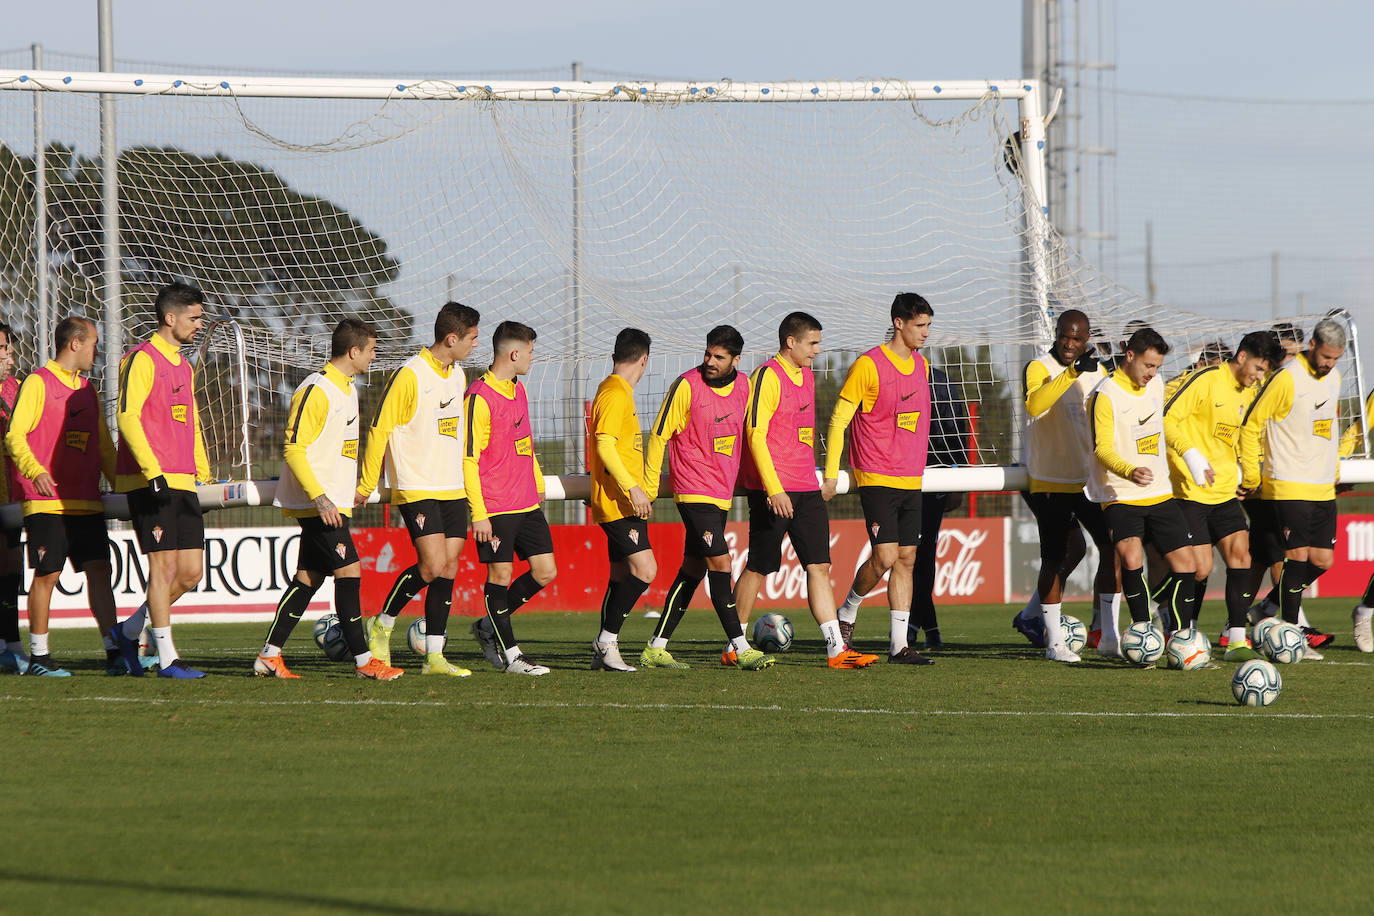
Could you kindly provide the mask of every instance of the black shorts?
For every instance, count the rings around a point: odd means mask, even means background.
[[[441,534],[448,538],[465,539],[469,523],[469,508],[466,498],[454,499],[426,499],[400,505],[399,509],[412,540],[425,536]]]
[[[684,553],[687,557],[704,558],[725,555],[730,552],[725,536],[725,525],[728,511],[710,503],[691,503],[677,502],[676,506],[686,530]]]
[[[1116,503],[1105,507],[1104,514],[1114,543],[1133,537],[1153,546],[1163,555],[1200,542],[1200,536],[1195,538],[1177,499],[1169,498],[1160,503],[1144,506]]]
[[[1272,500],[1278,523],[1283,535],[1285,548],[1290,549],[1305,547],[1324,549],[1332,549],[1336,543],[1338,523],[1336,501],[1332,499],[1321,501],[1299,500]]]
[[[1249,520],[1250,538],[1250,549],[1253,566],[1267,567],[1284,560],[1285,550],[1282,529],[1276,518],[1274,502],[1254,495],[1242,501],[1241,505]]]
[[[869,537],[872,544],[891,543],[895,542],[901,547],[919,545],[921,525],[922,491],[918,490],[909,490],[878,486],[859,486],[858,491]]]
[[[24,527],[28,542],[28,564],[37,575],[45,575],[60,572],[68,559],[73,570],[79,572],[88,563],[109,563],[110,559],[108,538],[105,520],[102,514],[62,515],[47,513],[37,513],[24,518]]]
[[[749,551],[746,566],[750,571],[766,575],[777,572],[781,567],[783,536],[790,536],[792,548],[802,567],[830,563],[828,516],[827,506],[818,491],[787,492],[793,504],[793,517],[789,519],[778,516],[770,509],[764,491],[747,491],[749,510]]]
[[[649,534],[646,520],[638,517],[631,516],[608,522],[599,523],[607,539],[607,555],[610,562],[619,562],[638,552],[650,549]]]
[[[1021,493],[1036,520],[1041,549],[1042,562],[1059,563],[1066,557],[1069,537],[1075,527],[1082,527],[1100,548],[1108,547],[1112,542],[1101,504],[1091,502],[1081,490],[1076,492]]]
[[[492,529],[492,540],[485,543],[477,542],[478,558],[484,564],[513,562],[515,556],[528,561],[530,557],[553,553],[553,544],[550,528],[542,509],[536,508],[524,512],[498,515],[490,518]]]
[[[1225,538],[1239,531],[1248,531],[1247,519],[1238,499],[1233,498],[1218,504],[1209,504],[1183,499],[1177,499],[1190,528],[1199,544],[1216,544]]]
[[[358,562],[359,558],[351,535],[350,519],[344,515],[342,527],[329,527],[318,515],[296,519],[302,531],[297,565],[302,569],[324,574],[331,574],[336,570]]]
[[[172,550],[203,550],[205,540],[203,514],[197,493],[178,489],[169,490],[173,499],[165,506],[158,507],[148,487],[127,493],[131,522],[141,551],[146,555],[154,552]]]

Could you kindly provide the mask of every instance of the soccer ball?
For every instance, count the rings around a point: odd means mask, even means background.
[[[1210,642],[1202,632],[1194,628],[1187,628],[1176,632],[1168,642],[1166,651],[1168,668],[1180,670],[1193,670],[1205,667],[1210,663]]]
[[[1061,627],[1065,642],[1070,651],[1076,654],[1081,652],[1086,645],[1087,639],[1086,627],[1079,619],[1064,614],[1061,618]]]
[[[1260,651],[1262,647],[1265,633],[1272,627],[1283,622],[1281,618],[1273,617],[1265,617],[1253,625],[1251,632],[1251,643],[1255,650]]]
[[[1268,628],[1264,631],[1261,652],[1275,663],[1288,664],[1299,661],[1304,654],[1307,644],[1304,636],[1298,627],[1287,623],[1279,623]]]
[[[314,638],[317,644],[328,658],[335,661],[342,661],[349,657],[347,642],[344,638],[339,620],[336,614],[325,614],[317,620],[314,627]]]
[[[427,632],[425,618],[419,618],[411,624],[407,631],[407,639],[410,649],[418,656],[423,657],[427,654],[426,641]]]
[[[1238,704],[1248,706],[1268,706],[1276,700],[1282,688],[1282,680],[1278,671],[1271,663],[1258,659],[1252,659],[1241,664],[1234,673],[1232,680],[1232,692]]]
[[[1132,624],[1122,635],[1121,646],[1123,657],[1135,664],[1145,666],[1153,665],[1164,653],[1164,639],[1162,631],[1148,621],[1141,621]]]
[[[755,622],[753,630],[753,642],[760,648],[768,652],[785,652],[791,647],[794,634],[793,627],[789,619],[779,613],[770,613],[762,616]]]

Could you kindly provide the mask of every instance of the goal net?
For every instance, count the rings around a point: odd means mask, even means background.
[[[1178,372],[1215,339],[1230,345],[1262,323],[1192,314],[1149,303],[1100,274],[1063,243],[1044,219],[1035,97],[1024,82],[699,84],[426,82],[0,72],[0,300],[19,334],[20,364],[38,366],[39,278],[45,276],[52,319],[74,312],[103,316],[99,90],[111,92],[117,121],[123,329],[126,347],[152,332],[152,293],[174,278],[198,283],[217,322],[204,337],[198,385],[217,478],[260,479],[277,474],[285,410],[295,384],[327,358],[330,328],[343,316],[361,316],[379,327],[381,355],[363,389],[364,411],[375,409],[387,373],[430,339],[434,314],[450,298],[479,309],[486,332],[467,369],[470,377],[490,360],[489,332],[501,319],[524,321],[539,332],[530,391],[541,464],[549,474],[584,474],[587,400],[609,368],[612,340],[623,326],[640,326],[654,337],[649,372],[636,394],[647,425],[674,377],[698,361],[709,328],[730,323],[744,334],[746,371],[777,351],[776,325],[789,310],[808,310],[823,322],[825,354],[818,363],[818,416],[826,416],[853,357],[883,339],[894,293],[919,291],[936,310],[929,356],[955,380],[972,423],[967,464],[1005,467],[1019,461],[1020,374],[1025,361],[1047,345],[1054,313],[1070,306],[1087,311],[1102,342],[1118,341],[1129,319],[1148,320],[1175,346],[1165,373]],[[1359,415],[1361,385],[1354,346],[1347,353],[1347,416]],[[47,218],[41,246],[35,228],[40,209]],[[39,142],[45,191],[37,195]],[[1308,330],[1318,316],[1290,319]]]

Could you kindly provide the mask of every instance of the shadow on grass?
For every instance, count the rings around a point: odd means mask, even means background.
[[[416,914],[420,916],[450,916],[478,911],[406,906],[353,900],[344,898],[237,887],[215,887],[141,882],[136,880],[102,878],[62,875],[22,874],[0,870],[0,881],[39,885],[49,885],[62,890],[76,886],[106,891],[126,891],[167,895],[184,895],[212,901],[239,902],[300,906],[309,905],[336,912],[359,912],[389,914]]]

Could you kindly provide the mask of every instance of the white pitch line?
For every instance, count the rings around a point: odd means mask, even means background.
[[[317,700],[255,700],[100,696],[58,697],[6,695],[0,697],[3,702],[48,700],[60,702],[130,703],[152,705],[174,705],[286,707],[332,706],[391,707],[574,709],[618,709],[636,711],[682,711],[791,712],[813,714],[895,716],[1070,718],[1150,718],[1173,719],[1198,718],[1228,718],[1246,713],[1239,708],[1231,712],[1138,712],[1071,710],[936,710],[829,707],[802,707],[790,708],[778,705],[715,704],[682,704],[666,703],[650,704],[522,701],[512,702],[458,700],[451,702],[372,699],[352,700],[321,699]],[[1325,720],[1330,719],[1372,720],[1374,714],[1266,713],[1264,718]]]

